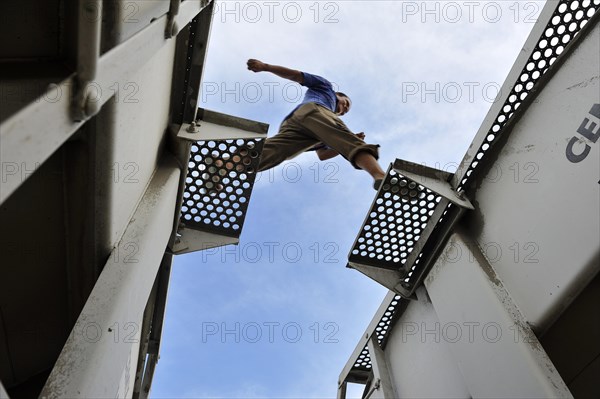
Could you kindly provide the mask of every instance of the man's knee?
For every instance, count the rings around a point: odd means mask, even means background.
[[[379,160],[379,145],[365,144],[358,147],[351,151],[348,158],[353,167],[357,169],[362,169],[356,164],[356,160],[359,155],[364,154],[372,156],[375,160]]]

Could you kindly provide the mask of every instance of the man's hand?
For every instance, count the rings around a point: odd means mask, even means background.
[[[359,139],[364,140],[365,138],[365,133],[363,132],[359,132],[361,133],[356,133],[356,135]]]
[[[270,72],[282,78],[294,81],[298,83],[302,84],[304,78],[302,72],[277,65],[267,64],[255,59],[249,59],[247,62],[248,69],[254,72],[260,72],[265,71]]]
[[[255,59],[249,59],[247,62],[248,69],[254,72],[259,72],[266,71],[267,69],[267,64]]]

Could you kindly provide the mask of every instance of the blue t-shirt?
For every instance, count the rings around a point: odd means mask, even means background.
[[[290,112],[284,119],[284,121],[290,117],[294,111],[298,109],[301,106],[307,103],[315,103],[321,105],[334,112],[337,104],[337,98],[331,83],[322,77],[308,73],[302,71],[303,77],[303,81],[302,85],[308,88],[307,92],[305,94],[303,101]]]

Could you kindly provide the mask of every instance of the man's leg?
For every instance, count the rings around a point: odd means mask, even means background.
[[[376,181],[385,177],[385,173],[382,169],[374,156],[368,152],[363,151],[354,156],[354,163],[360,168],[368,172],[373,178]]]
[[[385,173],[377,162],[379,146],[375,145],[367,144],[348,129],[346,125],[332,112],[322,107],[313,104],[305,106],[294,114],[291,122],[295,122],[301,124],[308,134],[313,136],[320,141],[339,152],[342,156],[352,163],[355,168],[367,171],[373,178],[376,181],[385,177]]]
[[[270,169],[278,165],[284,161],[292,158],[308,149],[316,144],[319,141],[308,135],[304,134],[302,130],[297,126],[286,121],[282,125],[278,134],[272,137],[266,139],[264,144],[258,171],[262,171]]]

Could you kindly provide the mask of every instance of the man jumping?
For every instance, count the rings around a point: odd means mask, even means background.
[[[265,141],[258,170],[263,171],[274,167],[282,162],[310,149],[314,149],[321,160],[328,159],[340,154],[356,168],[366,170],[374,178],[374,188],[378,189],[385,175],[377,161],[378,157],[378,145],[367,144],[363,141],[364,133],[355,134],[337,117],[347,113],[351,106],[350,98],[343,93],[334,91],[331,83],[322,77],[280,66],[267,64],[255,59],[250,59],[247,63],[248,69],[254,72],[270,72],[280,77],[294,81],[308,88],[303,100],[292,112],[285,117],[276,135]]]

